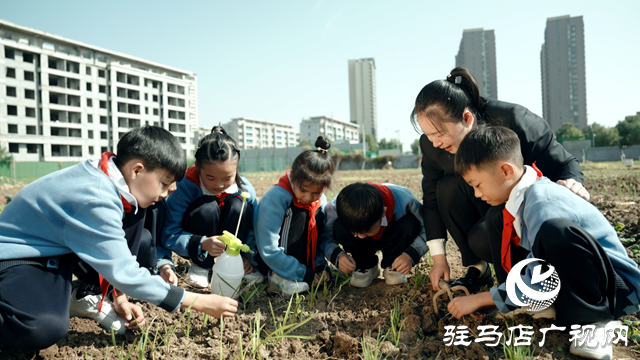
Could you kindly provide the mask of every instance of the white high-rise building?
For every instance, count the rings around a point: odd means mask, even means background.
[[[325,116],[320,116],[316,117],[312,117],[301,121],[300,128],[300,141],[308,140],[313,146],[318,136],[323,136],[331,140],[332,143],[357,142],[359,141],[359,125],[349,122],[340,120]]]
[[[232,119],[231,121],[222,125],[225,130],[236,142],[241,149],[283,148],[294,147],[298,145],[297,136],[292,125],[278,123],[255,119],[241,117]]]
[[[375,63],[373,58],[362,58],[364,59],[348,60],[349,72],[350,106],[351,117],[350,121],[359,125],[362,130],[367,134],[372,134],[377,141],[377,118],[376,95]]]
[[[193,156],[193,135],[198,128],[197,78],[194,73],[108,50],[37,30],[0,20],[0,146],[8,150],[16,161],[78,161],[99,156],[101,152],[116,151],[119,138],[133,128],[148,125],[160,126],[172,132],[180,141],[187,157]]]
[[[481,28],[477,29],[468,29],[463,31],[463,37],[460,43],[458,54],[455,56],[456,66],[461,66],[467,68],[474,76],[477,80],[481,95],[488,98],[497,99],[497,80],[496,61],[495,38],[494,30],[486,30]]]

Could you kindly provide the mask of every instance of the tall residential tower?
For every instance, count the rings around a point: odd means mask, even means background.
[[[456,62],[456,66],[461,66],[467,68],[475,77],[478,83],[481,95],[488,98],[497,99],[497,81],[496,62],[495,37],[494,30],[485,30],[480,28],[478,29],[468,29],[463,31],[463,37],[460,43],[459,51],[455,58]]]
[[[377,142],[377,117],[376,94],[375,69],[375,63],[373,58],[365,58],[356,60],[349,60],[348,64],[349,68],[350,109],[351,115],[351,122],[358,124],[365,134],[372,134]]]
[[[566,16],[548,18],[545,31],[545,42],[542,46],[540,55],[541,59],[542,96],[543,114],[553,131],[561,127],[563,123],[571,123],[580,130],[587,126],[586,93],[584,38],[584,26],[582,16],[574,17]]]

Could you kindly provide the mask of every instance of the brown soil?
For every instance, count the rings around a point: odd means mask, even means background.
[[[467,325],[473,334],[477,334],[477,325],[500,325],[499,332],[506,331],[505,321],[485,318],[479,322],[468,316],[458,320],[446,313],[446,301],[440,301],[441,318],[435,315],[432,306],[433,291],[426,275],[424,285],[415,284],[419,277],[414,274],[428,274],[427,256],[413,270],[409,285],[387,286],[383,279],[377,279],[370,287],[362,289],[345,286],[341,288],[330,286],[325,297],[321,287],[313,304],[311,294],[304,294],[299,308],[288,311],[295,324],[315,312],[315,317],[290,334],[310,336],[310,339],[286,339],[270,341],[254,349],[250,344],[251,329],[258,315],[264,327],[260,336],[264,339],[275,330],[271,307],[277,319],[281,321],[289,305],[289,299],[268,288],[242,305],[235,318],[225,320],[223,332],[218,319],[208,319],[205,326],[203,314],[180,311],[172,315],[141,301],[147,320],[151,322],[148,343],[143,348],[139,343],[144,336],[140,331],[128,331],[126,335],[114,337],[120,352],[132,350],[134,359],[241,359],[240,339],[247,358],[300,359],[346,359],[363,358],[363,346],[375,346],[376,339],[381,338],[380,357],[404,359],[500,359],[505,357],[502,345],[491,347],[476,343],[466,346],[444,346],[443,339],[446,325]],[[624,224],[619,236],[630,239],[624,246],[629,247],[639,242],[634,238],[640,227],[640,200],[633,191],[640,186],[640,172],[628,170],[621,176],[613,176],[594,170],[589,172],[585,184],[592,195],[592,203],[599,208],[613,225]],[[110,334],[90,320],[73,318],[68,335],[57,344],[36,354],[23,354],[0,344],[0,359],[118,359]],[[421,175],[419,170],[342,171],[337,174],[330,196],[346,185],[356,181],[389,182],[409,187],[417,197],[421,198]],[[535,359],[571,359],[569,352],[569,333],[548,332],[544,346],[535,348]],[[281,174],[271,173],[257,173],[247,175],[260,196],[276,183]],[[619,345],[614,346],[614,358],[639,358],[640,345],[629,339],[629,346]],[[449,241],[448,259],[452,270],[452,279],[463,274],[459,253],[453,241]],[[390,321],[394,300],[397,304],[404,322],[396,343],[391,335]],[[533,326],[534,330],[551,326],[551,322],[521,315],[509,324],[524,324]],[[187,268],[184,260],[176,258],[179,275],[184,276]],[[636,261],[640,261],[640,255],[629,251]],[[624,319],[640,320],[636,315]],[[206,290],[188,289],[207,294]],[[291,307],[296,308],[295,296]]]

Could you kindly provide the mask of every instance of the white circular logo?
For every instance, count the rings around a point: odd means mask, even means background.
[[[507,277],[506,284],[507,295],[510,301],[519,306],[528,306],[528,311],[537,311],[545,309],[552,305],[558,295],[560,288],[560,280],[555,268],[542,259],[534,258],[529,258],[519,262],[512,268]],[[521,274],[522,269],[530,263],[536,261],[547,264],[548,270],[541,274],[543,265],[540,264],[535,266],[531,275],[531,285],[540,283],[542,287],[542,291],[531,289],[523,280]],[[516,290],[516,285],[522,293],[521,297],[518,297]]]

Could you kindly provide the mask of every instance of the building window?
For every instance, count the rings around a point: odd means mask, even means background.
[[[13,105],[7,105],[7,114],[10,115],[17,116],[17,106]]]
[[[102,93],[106,93],[106,86],[104,85],[99,85],[99,92]]]
[[[19,153],[19,144],[17,143],[9,143],[9,152],[12,153]]]
[[[157,95],[153,95],[153,99],[152,97],[153,102],[158,102],[158,96]]]
[[[251,127],[247,126],[246,129],[246,131],[251,131],[254,129]]]
[[[100,116],[100,123],[103,124],[107,124],[107,117],[105,116]]]
[[[27,144],[27,153],[38,153],[38,144]]]
[[[148,100],[148,94],[145,93],[144,96],[144,100]]]
[[[33,53],[23,52],[23,60],[24,62],[33,63]]]
[[[93,107],[92,100],[93,99],[86,99],[87,107]]]
[[[26,117],[30,117],[35,118],[36,116],[35,112],[35,108],[27,107],[25,108],[26,112]]]
[[[247,132],[246,137],[253,137],[253,134],[252,133],[248,133]]]
[[[15,87],[11,87],[7,86],[6,89],[6,95],[8,96],[15,97],[17,96],[16,92],[16,88]]]
[[[100,138],[103,139],[107,139],[107,132],[103,131],[101,131],[100,134]]]
[[[98,70],[98,76],[101,78],[105,78],[105,71],[103,70]]]
[[[94,148],[93,146],[89,146],[88,149],[89,155],[94,155]]]
[[[93,123],[93,118],[92,114],[88,114],[87,117],[87,122],[89,123]]]
[[[93,139],[94,133],[93,135],[93,130],[88,130],[88,137],[89,139]]]
[[[19,133],[18,132],[18,125],[14,124],[8,124],[8,133],[15,134]]]
[[[5,47],[5,58],[10,59],[14,59],[15,55],[15,50],[7,47]]]
[[[91,75],[91,67],[87,66],[86,69],[86,75]]]
[[[26,133],[29,135],[36,135],[36,126],[28,126],[30,125],[26,126]]]
[[[25,98],[28,99],[35,99],[35,91],[31,89],[25,89]]]
[[[153,115],[157,115],[155,116],[159,115],[159,109],[155,108],[154,110],[153,108]]]
[[[102,99],[99,103],[100,108],[105,109],[107,108],[107,104],[106,101],[102,101]]]
[[[282,146],[282,142],[277,142],[277,146]]]
[[[90,83],[86,83],[86,90],[88,91],[92,91],[92,84]]]
[[[253,140],[250,139],[246,141],[248,143],[246,144],[251,144],[252,145],[253,144]]]
[[[145,107],[145,114],[149,114],[149,108],[147,107]]]
[[[14,68],[9,68],[8,66],[6,69],[6,77],[9,78],[16,78],[16,72]]]

